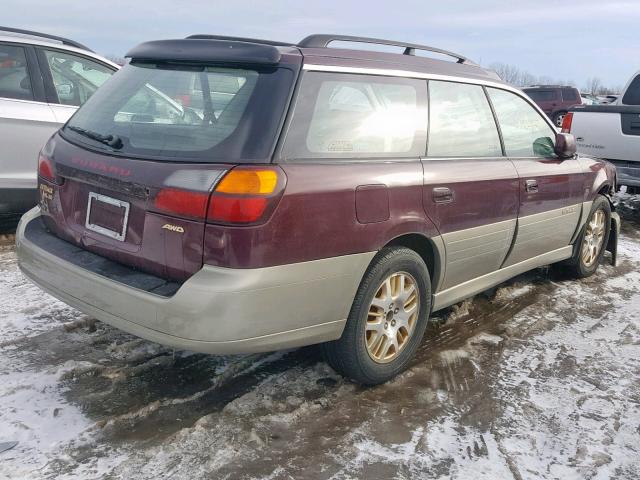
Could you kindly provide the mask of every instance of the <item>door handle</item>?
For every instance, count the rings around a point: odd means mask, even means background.
[[[432,198],[435,203],[449,203],[453,202],[454,196],[453,192],[450,188],[446,187],[434,187],[432,193]]]
[[[538,184],[537,180],[534,180],[530,179],[525,181],[525,189],[527,193],[537,193],[539,189],[538,188]]]

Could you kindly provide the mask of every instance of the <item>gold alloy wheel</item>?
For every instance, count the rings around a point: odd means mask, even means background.
[[[601,208],[595,211],[586,227],[585,234],[581,248],[581,255],[583,263],[587,267],[591,267],[597,259],[601,251],[603,245],[605,234],[605,225],[606,217],[605,213]]]
[[[373,360],[378,363],[387,363],[393,361],[408,343],[415,329],[420,307],[418,286],[413,276],[405,272],[396,272],[387,277],[380,285],[369,307],[365,331],[365,340],[368,353]]]

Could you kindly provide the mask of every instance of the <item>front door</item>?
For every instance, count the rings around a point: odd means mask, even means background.
[[[428,216],[434,221],[444,241],[446,253],[444,278],[438,290],[442,291],[499,269],[505,259],[511,245],[516,224],[519,198],[517,172],[512,162],[503,155],[499,134],[483,86],[441,81],[429,81],[430,119],[427,157],[423,159],[424,175],[423,203]]]
[[[504,266],[509,266],[569,245],[578,224],[582,209],[581,194],[582,193],[580,167],[578,160],[574,158],[561,160],[554,154],[555,131],[530,103],[513,92],[494,88],[487,88],[501,130],[506,153],[517,169],[519,181],[519,207],[518,222],[515,240]]]

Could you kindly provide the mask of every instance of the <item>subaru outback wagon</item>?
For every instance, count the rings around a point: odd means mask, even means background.
[[[594,273],[607,247],[614,253],[620,223],[608,198],[615,188],[615,168],[606,162],[576,155],[573,136],[559,133],[532,100],[462,56],[425,46],[358,37],[314,35],[295,45],[257,40],[200,35],[186,39],[146,42],[128,52],[131,62],[104,85],[44,147],[39,158],[40,205],[23,216],[16,235],[20,266],[26,275],[48,292],[89,315],[140,337],[178,348],[218,354],[258,352],[322,343],[327,360],[337,371],[365,385],[384,382],[406,368],[421,341],[430,314],[530,269],[562,261],[579,278]],[[402,54],[328,47],[335,40],[399,46]],[[419,50],[454,60],[425,58]]]

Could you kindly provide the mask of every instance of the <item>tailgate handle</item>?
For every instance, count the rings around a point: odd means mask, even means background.
[[[433,199],[435,203],[451,203],[454,197],[453,192],[450,188],[446,187],[434,187],[432,193]]]
[[[539,189],[538,188],[538,184],[537,180],[531,179],[525,181],[525,189],[527,193],[537,193]]]

